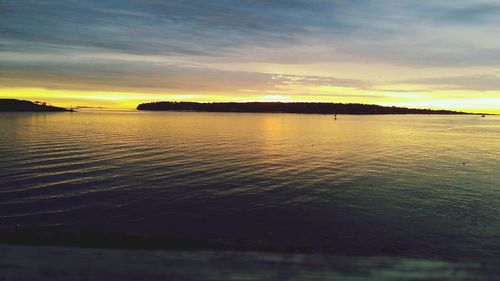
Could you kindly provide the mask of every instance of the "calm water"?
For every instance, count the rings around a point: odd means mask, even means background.
[[[186,112],[83,112],[73,113],[0,113],[0,226],[49,227],[77,230],[113,231],[194,239],[229,239],[273,242],[310,247],[338,253],[368,255],[390,253],[405,255],[451,256],[500,256],[500,116],[339,116],[338,121],[326,115],[204,113]]]

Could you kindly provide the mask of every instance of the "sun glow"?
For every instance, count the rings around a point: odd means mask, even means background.
[[[269,93],[265,91],[261,94],[257,91],[242,91],[235,93],[206,92],[194,94],[185,94],[176,92],[170,93],[109,92],[98,91],[53,90],[41,88],[0,88],[0,97],[21,99],[35,101],[43,101],[57,106],[68,107],[84,106],[123,109],[135,109],[139,103],[161,101],[225,102],[249,102],[253,101],[268,102],[331,102],[377,104],[387,106],[399,106],[419,108],[446,109],[474,112],[495,113],[500,113],[500,92],[491,92],[486,96],[479,93],[474,97],[470,91],[434,91],[426,92],[369,90],[346,87],[322,86],[287,85]]]

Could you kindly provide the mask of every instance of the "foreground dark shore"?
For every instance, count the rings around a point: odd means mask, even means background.
[[[399,107],[388,107],[375,105],[359,104],[327,103],[284,102],[244,102],[240,103],[232,102],[208,103],[186,102],[154,102],[141,104],[137,108],[137,110],[162,111],[192,111],[215,112],[238,112],[261,113],[290,113],[313,114],[355,114],[359,115],[368,114],[432,114],[449,115],[458,114],[463,115],[472,113],[444,110],[418,109]]]
[[[0,99],[0,112],[57,112],[74,111],[71,109],[65,109],[65,108],[48,105],[44,103],[35,103],[30,101],[13,99]]]
[[[47,227],[36,228],[8,227],[0,227],[0,244],[32,246],[48,246],[107,249],[165,251],[226,251],[292,254],[304,254],[336,256],[367,257],[419,258],[428,259],[457,260],[466,259],[479,261],[489,259],[500,261],[500,256],[493,250],[471,251],[466,248],[453,251],[430,252],[425,249],[416,249],[400,247],[397,243],[386,245],[381,248],[374,241],[371,248],[356,247],[350,237],[338,237],[333,239],[330,245],[319,246],[312,243],[286,243],[285,238],[281,241],[260,239],[247,239],[222,237],[214,238],[187,238],[175,235],[151,235],[123,232],[112,232],[88,230],[72,230]]]
[[[379,257],[350,257],[315,255],[267,253],[224,251],[220,252],[206,251],[141,251],[93,249],[0,245],[0,280],[157,280],[356,280],[360,281],[393,280],[475,280],[499,280],[500,272],[495,261],[491,260],[480,261],[472,260],[464,260],[452,261],[436,259],[422,259]]]

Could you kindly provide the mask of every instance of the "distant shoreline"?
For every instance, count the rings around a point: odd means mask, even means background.
[[[400,107],[392,107],[364,104],[325,103],[285,102],[244,102],[240,103],[234,102],[207,103],[187,102],[153,102],[151,103],[144,103],[137,106],[137,110],[144,111],[183,111],[206,112],[224,112],[247,113],[285,113],[308,114],[341,114],[364,115],[380,115],[403,114],[422,114],[445,115],[484,115],[481,113],[470,113],[457,111],[445,110],[420,109]]]
[[[73,112],[74,110],[50,105],[40,102],[33,102],[25,100],[9,99],[0,99],[0,112]]]

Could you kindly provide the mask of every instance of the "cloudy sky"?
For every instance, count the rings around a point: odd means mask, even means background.
[[[500,2],[492,0],[245,0],[168,0],[106,1],[0,0],[0,96],[45,101],[63,106],[90,105],[131,108],[142,102],[165,100],[216,101],[313,101],[354,102],[495,112],[500,112]]]

